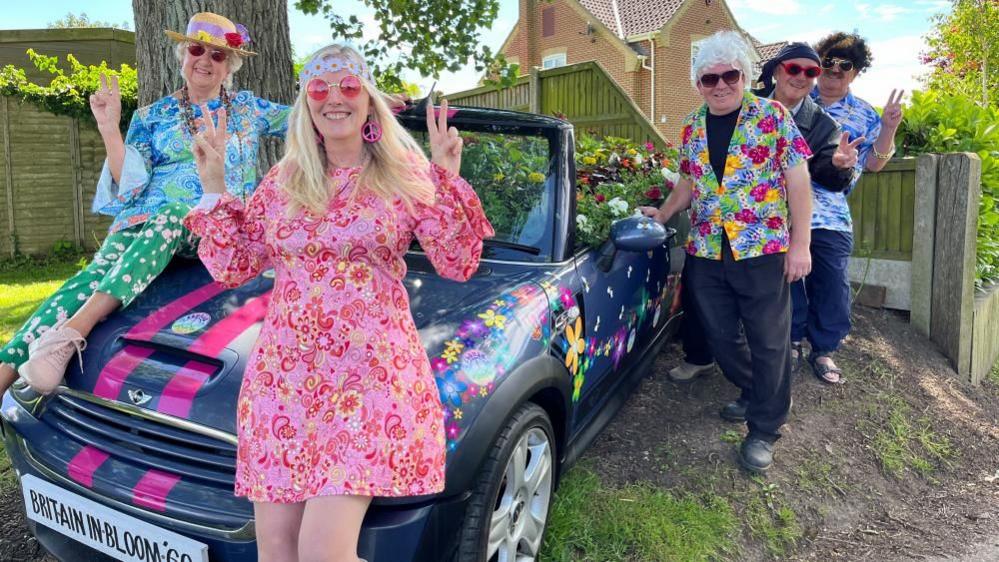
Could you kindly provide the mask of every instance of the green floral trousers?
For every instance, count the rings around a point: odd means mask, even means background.
[[[174,203],[163,207],[146,222],[109,234],[88,265],[68,280],[35,311],[7,345],[0,350],[0,362],[18,367],[28,359],[28,347],[42,332],[65,321],[78,311],[95,292],[106,293],[121,301],[121,306],[126,307],[166,268],[174,255],[196,257],[197,238],[183,226],[183,220],[190,208],[185,204]]]

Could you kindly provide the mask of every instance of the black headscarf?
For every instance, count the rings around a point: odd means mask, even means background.
[[[794,42],[783,47],[776,56],[765,63],[762,68],[760,80],[763,84],[762,91],[767,92],[767,96],[773,89],[773,74],[778,64],[787,60],[799,58],[805,58],[813,60],[818,64],[822,64],[820,58],[816,51],[809,44],[802,42]]]

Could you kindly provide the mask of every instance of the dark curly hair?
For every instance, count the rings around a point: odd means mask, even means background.
[[[857,34],[850,34],[843,32],[835,32],[820,40],[814,47],[821,58],[829,56],[847,59],[854,63],[859,73],[870,67],[873,59],[872,53],[865,40]]]

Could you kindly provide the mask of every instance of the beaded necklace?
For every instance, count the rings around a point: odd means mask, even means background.
[[[198,132],[193,109],[190,99],[187,85],[185,83],[181,89],[181,96],[179,103],[183,113],[184,124],[192,139],[196,136]],[[227,126],[227,129],[233,130],[236,137],[236,142],[240,166],[243,162],[242,143],[242,139],[233,123],[236,115],[233,114],[231,100],[229,94],[223,84],[220,88],[220,98],[225,109],[228,122],[232,127]],[[242,199],[245,204],[246,199],[245,189],[241,189]],[[211,115],[204,115],[204,119],[210,119]]]

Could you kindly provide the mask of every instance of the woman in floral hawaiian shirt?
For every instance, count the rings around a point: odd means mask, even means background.
[[[463,142],[455,128],[448,128],[446,101],[436,119],[431,105],[426,118],[432,154],[431,162],[389,109],[387,96],[378,91],[363,59],[354,49],[333,45],[313,55],[300,72],[301,91],[292,110],[286,153],[246,204],[223,191],[225,131],[211,131],[198,140],[196,155],[206,195],[184,222],[202,237],[199,255],[216,280],[235,287],[273,266],[276,278],[263,329],[248,361],[237,411],[238,441],[236,493],[254,502],[258,554],[261,560],[355,560],[361,523],[373,496],[433,495],[444,489],[445,443],[443,409],[427,355],[419,340],[402,280],[407,272],[404,257],[414,236],[440,275],[465,281],[477,270],[483,240],[494,233],[471,186],[458,175]]]
[[[727,31],[715,34],[704,41],[693,64],[692,81],[706,103],[684,120],[680,153],[681,180],[660,209],[644,208],[645,213],[664,223],[681,210],[691,207],[685,283],[689,285],[694,306],[704,326],[709,345],[725,376],[742,390],[740,398],[721,409],[723,419],[747,422],[749,432],[740,449],[739,462],[750,471],[766,471],[772,463],[774,445],[790,409],[790,284],[810,272],[809,219],[811,215],[811,195],[806,160],[812,153],[787,110],[778,103],[757,97],[746,90],[747,73],[752,71],[748,47],[739,34]]]
[[[108,235],[88,266],[71,278],[38,308],[0,353],[0,394],[21,375],[37,392],[50,393],[59,383],[72,356],[86,346],[86,337],[98,322],[119,307],[127,306],[165,269],[174,254],[194,255],[196,240],[180,221],[201,195],[201,186],[189,146],[206,110],[214,113],[224,108],[230,117],[231,136],[226,154],[233,164],[227,175],[227,185],[237,197],[246,198],[255,187],[259,137],[284,135],[289,109],[244,91],[230,93],[233,73],[241,67],[244,57],[255,53],[243,49],[249,38],[246,29],[217,14],[201,13],[192,16],[185,34],[166,32],[177,43],[175,51],[185,83],[180,90],[136,111],[123,142],[119,128],[121,106],[117,79],[101,78],[102,86],[89,100],[108,155],[97,189],[93,211],[115,216]]]

